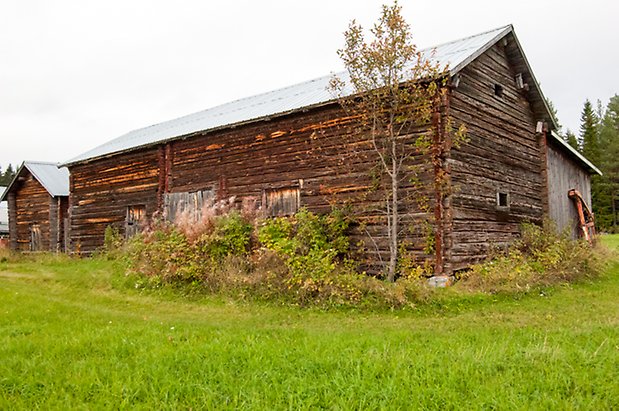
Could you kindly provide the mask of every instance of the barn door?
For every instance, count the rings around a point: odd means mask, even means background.
[[[168,221],[177,222],[181,219],[192,222],[197,222],[201,220],[204,209],[213,205],[214,199],[214,191],[210,189],[193,192],[166,193],[164,200],[164,215]]]
[[[30,227],[30,251],[42,251],[41,229],[39,224],[32,224]]]
[[[141,205],[135,206],[128,206],[127,211],[125,226],[125,234],[126,238],[129,238],[140,232],[142,230],[145,219],[145,206]]]

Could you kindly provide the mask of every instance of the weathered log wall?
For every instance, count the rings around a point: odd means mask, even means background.
[[[452,115],[457,123],[465,123],[468,129],[468,142],[452,150],[450,163],[453,195],[451,196],[452,218],[448,231],[447,258],[450,271],[463,268],[485,257],[493,247],[500,247],[515,238],[519,232],[519,224],[524,221],[540,222],[542,218],[542,189],[540,148],[535,131],[536,119],[524,93],[518,89],[515,79],[516,74],[510,62],[503,44],[497,44],[470,64],[460,74],[459,86],[453,90],[450,103]],[[498,204],[499,193],[507,194],[508,206],[503,207]]]
[[[91,252],[103,245],[104,232],[107,225],[115,227],[124,232],[128,208],[134,206],[145,206],[147,215],[152,215],[157,209],[157,201],[159,174],[158,149],[154,148],[137,151],[77,166],[70,168],[70,215],[71,251],[76,252]]]
[[[368,141],[363,142],[352,121],[335,105],[173,141],[155,148],[135,151],[71,167],[72,189],[71,205],[73,249],[91,251],[102,245],[105,226],[112,225],[122,226],[128,206],[141,204],[146,206],[146,214],[150,218],[155,211],[164,209],[166,193],[189,193],[212,189],[218,199],[236,198],[236,204],[253,204],[257,207],[264,207],[265,198],[275,190],[298,189],[300,206],[319,212],[329,211],[332,205],[352,206],[365,227],[356,233],[355,239],[365,239],[369,253],[374,253],[374,262],[385,257],[388,251],[379,192],[370,190],[377,183],[371,170],[378,162]],[[404,206],[408,212],[403,223],[411,252],[422,262],[427,258],[428,229],[422,222],[432,216],[432,195],[413,188],[408,180],[403,183]],[[428,172],[419,172],[419,180],[430,188],[432,182]],[[410,164],[424,164],[423,160],[412,158]],[[408,137],[412,145],[418,133]],[[420,209],[421,203],[428,208]]]
[[[568,190],[575,189],[581,193],[586,203],[591,207],[591,183],[589,173],[572,159],[568,157],[560,147],[550,144],[547,151],[548,161],[548,179],[549,187],[548,191],[549,197],[549,216],[556,224],[559,232],[567,230],[574,239],[578,238],[578,215],[574,204],[568,197]]]
[[[46,190],[29,172],[25,171],[20,178],[24,178],[13,189],[9,196],[10,243],[12,248],[21,251],[50,251],[50,202],[52,198]],[[40,234],[40,244],[32,250],[31,243],[31,231],[33,227],[38,227]]]

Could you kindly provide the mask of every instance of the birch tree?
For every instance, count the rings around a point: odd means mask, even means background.
[[[385,217],[389,249],[389,260],[385,264],[386,277],[390,281],[395,281],[402,233],[401,221],[405,211],[402,205],[403,196],[400,188],[410,177],[411,172],[409,159],[417,155],[424,155],[430,168],[439,161],[444,149],[435,138],[439,130],[433,129],[433,115],[438,110],[445,92],[446,69],[419,50],[412,40],[410,27],[402,16],[401,8],[396,1],[392,6],[383,6],[380,18],[369,32],[371,38],[367,39],[363,28],[353,19],[345,33],[345,46],[337,52],[345,66],[347,75],[332,78],[331,91],[338,98],[344,110],[358,120],[360,130],[370,142],[385,180],[382,207]],[[415,141],[411,141],[412,131],[429,126],[429,131]],[[442,185],[441,177],[435,174],[435,180],[429,184]]]

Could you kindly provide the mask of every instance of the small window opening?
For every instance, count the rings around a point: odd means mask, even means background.
[[[505,208],[509,207],[509,197],[508,193],[501,192],[497,192],[497,206],[501,208]]]
[[[494,87],[494,93],[496,97],[502,98],[503,96],[503,86],[502,86],[499,84],[495,84]]]

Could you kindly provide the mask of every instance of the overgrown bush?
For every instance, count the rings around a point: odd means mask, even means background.
[[[362,305],[398,307],[418,301],[427,293],[423,282],[404,279],[396,284],[387,283],[357,272],[350,256],[348,232],[350,221],[342,211],[336,210],[326,215],[318,215],[303,209],[291,217],[272,218],[252,221],[250,214],[235,211],[219,214],[209,211],[202,213],[202,227],[194,227],[182,218],[182,225],[159,222],[127,242],[124,251],[130,273],[135,275],[135,287],[157,287],[167,284],[189,284],[211,292],[223,293],[237,297],[268,300],[300,305],[338,306],[347,305]],[[110,232],[110,243],[115,245],[114,236]]]
[[[521,226],[521,237],[510,246],[507,252],[476,265],[462,275],[460,287],[493,293],[502,292],[525,292],[532,289],[561,283],[572,282],[594,277],[600,273],[603,265],[603,260],[597,251],[584,241],[573,241],[565,234],[557,234],[554,224],[547,220],[542,227],[534,224],[526,223]]]
[[[228,214],[214,218],[212,230],[201,235],[195,243],[200,258],[209,259],[213,262],[219,262],[224,258],[234,254],[238,256],[247,254],[250,250],[251,239],[253,231],[253,227],[251,223],[243,218],[237,211],[233,211]]]
[[[209,213],[206,226],[195,227],[159,222],[129,241],[123,250],[137,287],[157,287],[168,284],[246,299],[256,299],[303,306],[364,306],[376,308],[394,308],[412,305],[428,300],[434,292],[424,279],[431,266],[413,267],[393,284],[359,272],[350,253],[349,232],[350,219],[340,211],[320,216],[302,208],[295,216],[257,220],[233,210],[221,214]],[[587,243],[573,241],[556,234],[553,227],[524,224],[520,238],[507,251],[473,267],[462,275],[456,289],[465,292],[525,292],[535,288],[592,277],[600,271],[601,259]]]

